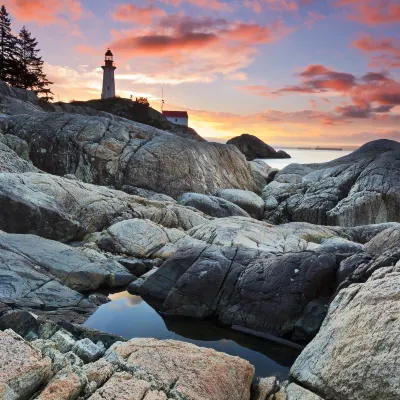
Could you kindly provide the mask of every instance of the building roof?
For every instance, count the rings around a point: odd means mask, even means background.
[[[162,114],[167,117],[187,118],[188,118],[188,113],[185,111],[163,111]]]
[[[109,48],[105,54],[105,56],[113,56],[113,54]]]

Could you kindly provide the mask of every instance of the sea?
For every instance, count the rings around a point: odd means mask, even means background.
[[[347,155],[351,153],[351,151],[329,150],[318,150],[298,149],[278,148],[275,150],[282,150],[288,153],[293,158],[289,159],[265,159],[264,161],[269,165],[274,168],[281,169],[290,164],[295,163],[303,164],[320,163],[328,162],[333,160]]]

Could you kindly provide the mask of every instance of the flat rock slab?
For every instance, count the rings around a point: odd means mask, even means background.
[[[133,367],[143,374],[150,374],[158,384],[166,389],[170,389],[177,394],[179,398],[187,398],[193,400],[217,399],[222,400],[242,400],[250,398],[250,388],[255,368],[242,359],[217,352],[212,349],[201,348],[191,344],[171,340],[161,341],[153,339],[133,339],[126,343],[115,343],[106,354],[111,359],[117,357],[125,364],[128,369]]]
[[[0,332],[0,395],[3,394],[5,399],[26,399],[33,395],[37,389],[47,381],[51,375],[51,360],[47,357],[43,357],[40,351],[32,347],[12,331]]]
[[[114,287],[129,284],[133,279],[133,275],[128,272],[122,265],[112,260],[108,260],[92,262],[83,252],[74,248],[58,242],[31,235],[8,234],[4,232],[0,231],[0,248],[8,253],[10,257],[14,253],[21,263],[20,268],[24,269],[30,272],[39,272],[53,279],[56,278],[62,283],[72,289],[79,291],[94,290],[102,286]],[[0,271],[6,271],[3,273],[9,273],[10,265],[5,259],[0,265]]]

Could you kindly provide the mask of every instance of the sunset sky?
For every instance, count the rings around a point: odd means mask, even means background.
[[[49,79],[55,82],[53,89],[56,100],[66,101],[98,98],[101,92],[102,74],[101,66],[108,46],[112,49],[118,68],[116,72],[117,92],[121,97],[146,96],[154,108],[160,109],[161,87],[165,89],[166,109],[188,110],[191,124],[203,137],[221,140],[246,132],[256,135],[268,143],[276,146],[335,145],[358,145],[377,138],[391,138],[400,141],[400,0],[138,0],[128,1],[94,0],[3,0],[12,18],[13,30],[18,31],[24,24],[38,38]]]

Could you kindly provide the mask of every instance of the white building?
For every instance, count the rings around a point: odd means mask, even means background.
[[[188,113],[185,111],[163,111],[162,114],[171,122],[175,124],[181,125],[188,126],[188,119],[189,121]]]
[[[104,72],[103,73],[103,85],[101,99],[115,98],[115,78],[114,73],[116,69],[115,64],[113,60],[113,55],[109,48],[105,54],[105,64],[102,68]]]

